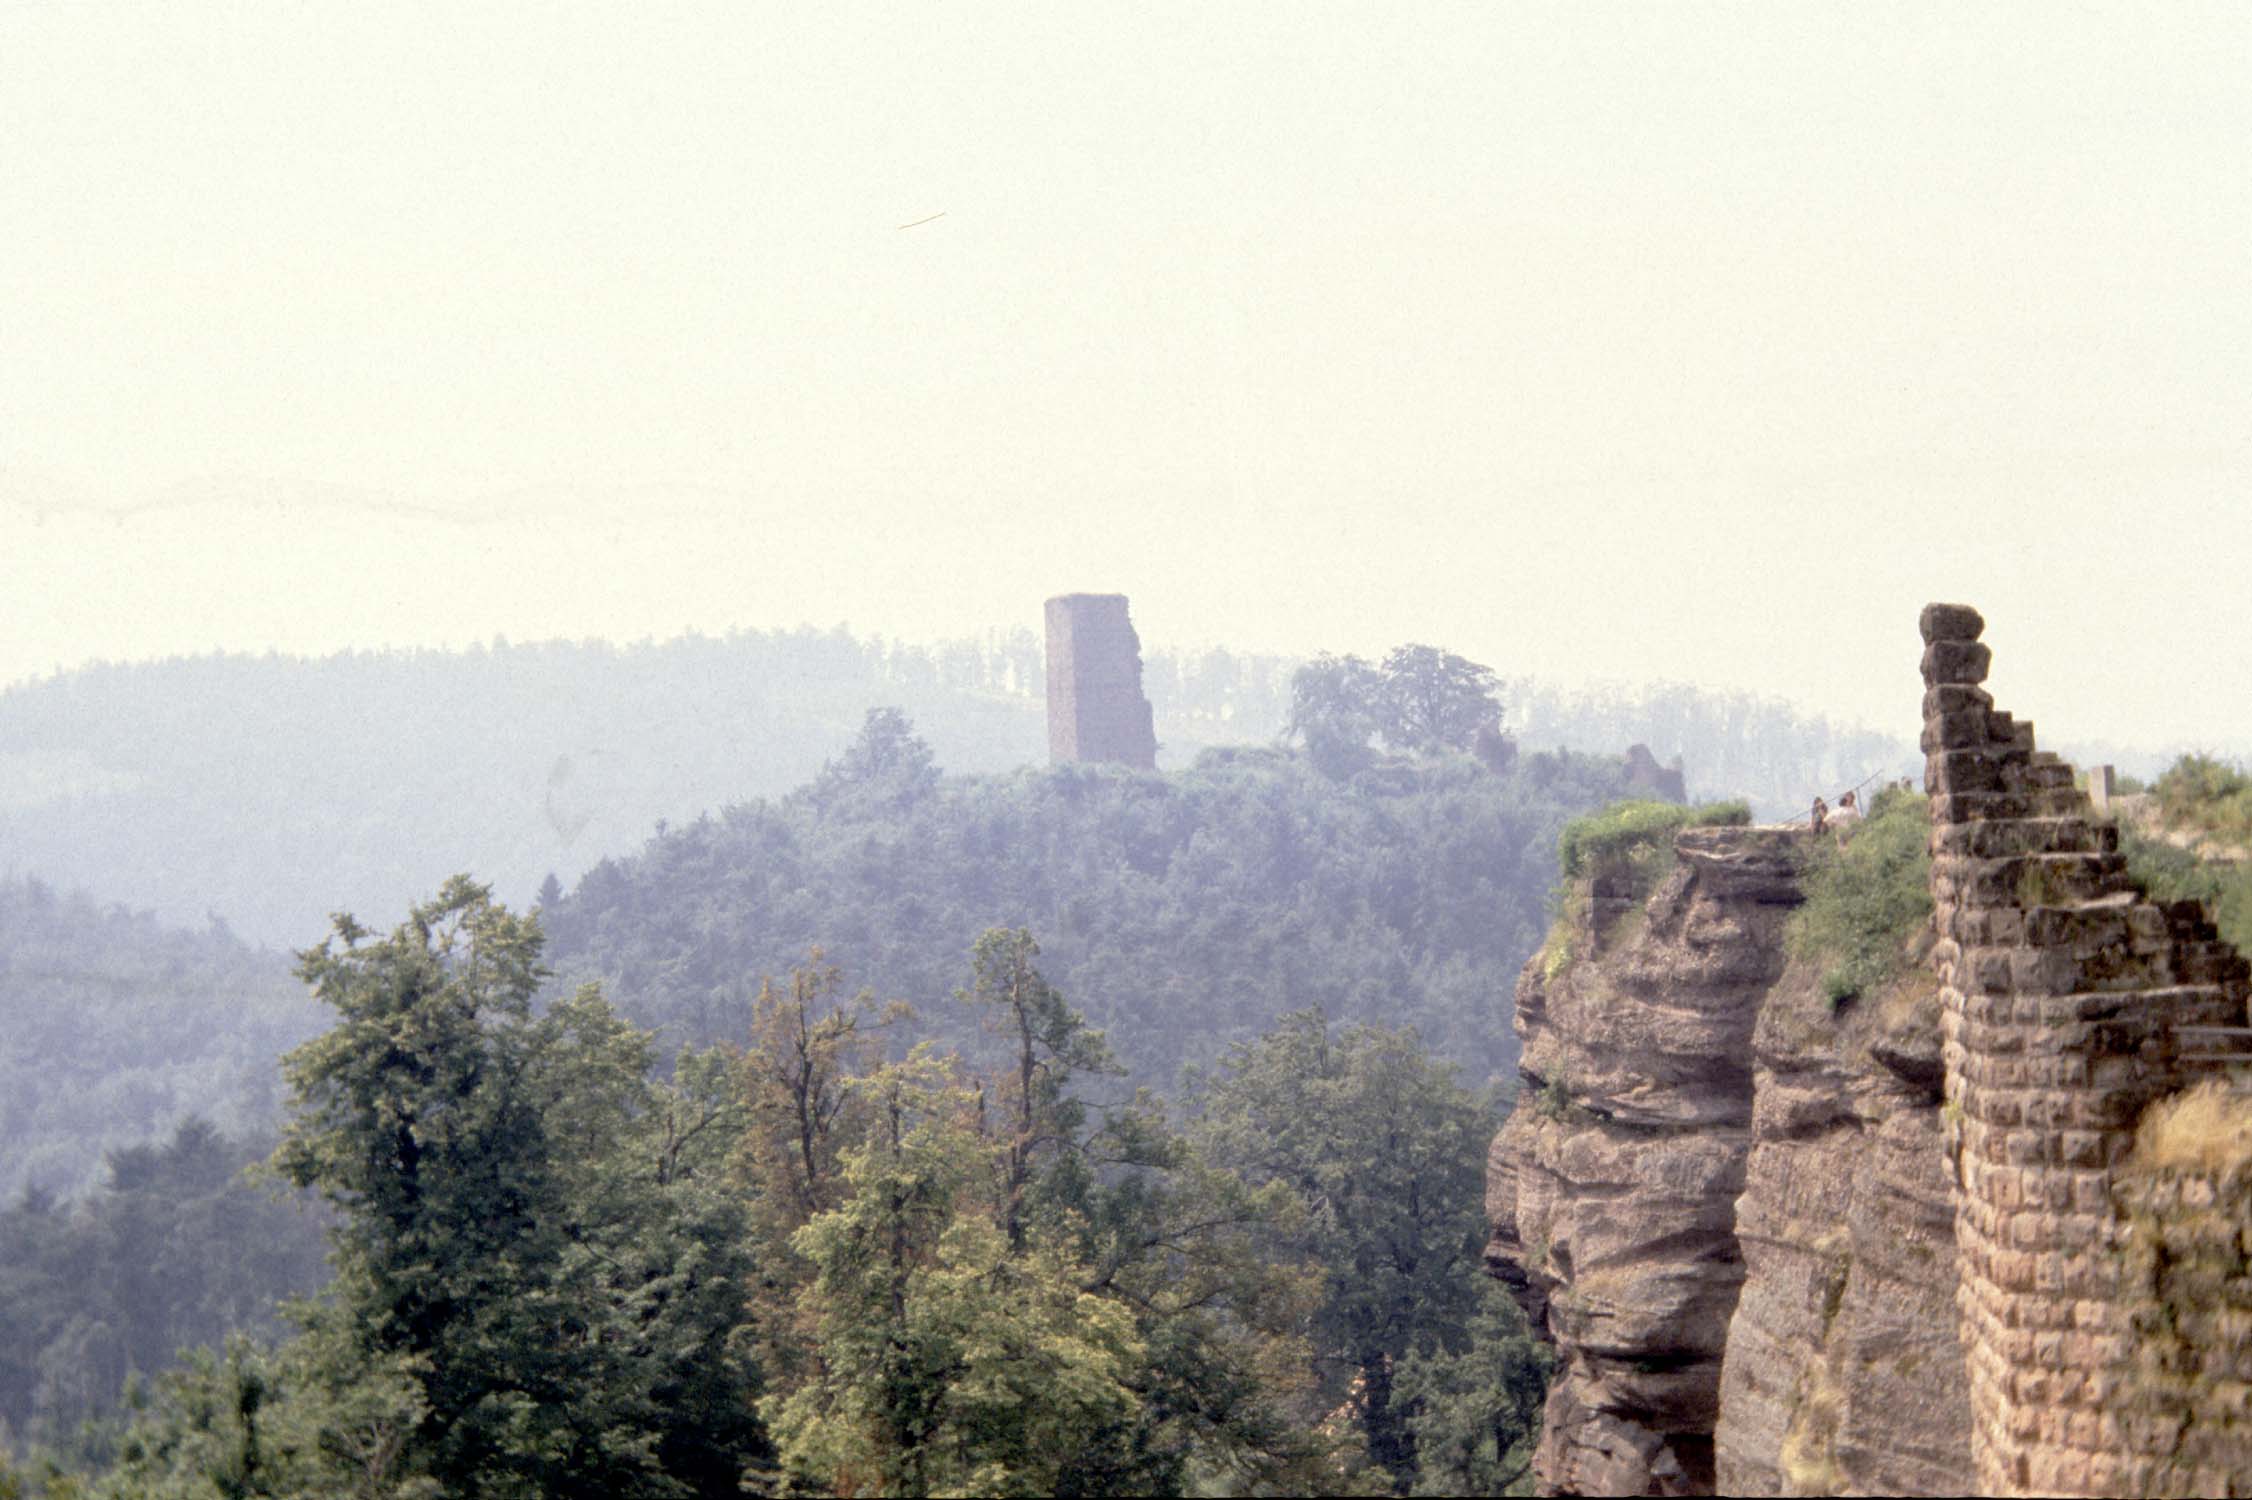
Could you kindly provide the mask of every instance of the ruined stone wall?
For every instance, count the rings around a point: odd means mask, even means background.
[[[1982,687],[1991,660],[1975,610],[1935,605],[1922,618],[1932,897],[1931,970],[1839,1012],[1780,944],[1804,831],[1708,828],[1680,836],[1677,867],[1642,904],[1637,886],[1590,879],[1578,925],[1528,967],[1516,993],[1527,1088],[1489,1157],[1490,1269],[1513,1289],[1560,1355],[1535,1472],[1544,1493],[1945,1494],[2252,1495],[2252,1069],[2227,1064],[2252,1052],[2252,971],[2194,902],[2154,903],[2127,874],[2117,831]]]
[[[1143,692],[1140,644],[1129,617],[1127,596],[1114,594],[1068,594],[1049,599],[1045,604],[1047,703],[1051,763],[1114,762],[1154,770],[1156,745],[1152,709]]]
[[[2252,1170],[2241,1159],[2232,1165],[2183,1168],[2137,1161],[2121,1175],[2116,1197],[2127,1218],[2123,1295],[2134,1357],[2119,1407],[2133,1429],[2147,1433],[2171,1452],[2153,1457],[2135,1476],[2143,1493],[2178,1495],[2244,1495],[2252,1492],[2252,1264],[2248,1264],[2246,1233],[2252,1222]],[[2234,1104],[2241,1120],[2248,1105],[2240,1090]]]
[[[1637,743],[1630,746],[1625,757],[1627,787],[1633,793],[1653,799],[1683,804],[1688,801],[1683,770],[1678,755],[1671,766],[1661,766],[1646,744]]]
[[[2236,1398],[2195,1381],[2153,1381],[2152,1365],[2202,1370],[2216,1352],[2238,1382],[2235,1349],[2215,1350],[2218,1326],[2186,1330],[2167,1311],[2167,1192],[2213,1198],[2215,1188],[2159,1184],[2134,1168],[2135,1128],[2147,1105],[2211,1071],[2198,1063],[2197,1025],[2244,1026],[2249,969],[2192,903],[2154,904],[2125,874],[2116,828],[2095,820],[2067,765],[2035,748],[2031,725],[2014,722],[1981,687],[1991,661],[1976,611],[1936,604],[1922,612],[1926,785],[1932,796],[1932,866],[1947,1108],[1953,1123],[1961,1333],[1969,1378],[1976,1485],[1983,1494],[2220,1494],[2252,1484],[2252,1431],[2207,1405]],[[2208,1289],[2216,1299],[2244,1298],[2245,1221],[2226,1221],[2216,1239]]]

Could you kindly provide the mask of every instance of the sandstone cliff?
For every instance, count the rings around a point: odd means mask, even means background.
[[[1525,1090],[1491,1153],[1489,1265],[1514,1291],[1559,1351],[1535,1473],[1547,1492],[1676,1494],[1711,1490],[1721,1357],[1743,1270],[1732,1221],[1748,1152],[1752,1097],[1750,1043],[1760,1000],[1782,970],[1781,925],[1795,899],[1791,832],[1696,828],[1680,834],[1675,868],[1661,872],[1645,905],[1621,888],[1634,871],[1626,859],[1594,871],[1548,951],[1526,967],[1515,996]]]
[[[1798,960],[1764,997],[1755,1031],[1752,1145],[1734,1223],[1746,1276],[1730,1328],[1721,1381],[1716,1479],[1729,1494],[1947,1494],[1960,1488],[1968,1466],[1968,1404],[1954,1315],[1954,1231],[1940,1107],[1941,1066],[1936,983],[1925,970],[1837,1011],[1825,1000],[1815,964]]]
[[[1967,1469],[1967,1419],[1953,1311],[1953,1240],[1938,1104],[1940,1068],[1935,985],[1921,975],[1833,1011],[1813,965],[1786,960],[1783,927],[1800,898],[1803,829],[1703,828],[1680,832],[1670,850],[1600,861],[1575,890],[1548,950],[1529,964],[1516,990],[1525,1090],[1489,1155],[1489,1262],[1559,1353],[1535,1475],[1546,1494],[1951,1492]]]

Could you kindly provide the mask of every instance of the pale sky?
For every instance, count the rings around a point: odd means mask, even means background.
[[[1515,673],[1743,686],[1912,734],[1918,606],[1945,597],[1986,610],[2002,700],[2058,740],[2252,742],[2252,628],[2252,6],[1146,5],[29,5],[0,2],[0,684],[100,657],[834,624],[919,639],[1036,622],[1047,593],[1125,590],[1148,641],[1298,652],[1435,641]]]

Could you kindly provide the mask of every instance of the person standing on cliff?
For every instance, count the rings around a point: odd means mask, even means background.
[[[1821,833],[1826,830],[1829,813],[1828,805],[1818,794],[1813,801],[1810,817],[1812,832]]]
[[[1830,815],[1829,822],[1841,844],[1849,841],[1854,827],[1864,816],[1858,804],[1856,791],[1850,790],[1842,795],[1839,805]]]

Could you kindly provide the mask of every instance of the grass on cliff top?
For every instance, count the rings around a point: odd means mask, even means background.
[[[2123,820],[2120,846],[2130,873],[2150,896],[2161,901],[2202,900],[2223,937],[2243,952],[2252,952],[2252,864],[2224,858],[2213,859]],[[2197,836],[2207,849],[2252,847],[2252,780],[2242,770],[2203,755],[2185,755],[2159,778],[2151,794],[2163,831]]]
[[[1805,902],[1791,919],[1786,935],[1790,953],[1821,966],[1824,995],[1834,1008],[1871,993],[1900,977],[1911,965],[1910,945],[1931,917],[1928,801],[1921,793],[1889,787],[1875,796],[1864,819],[1844,839],[1816,842],[1803,883]]]
[[[2222,1079],[2213,1079],[2151,1104],[2137,1127],[2134,1161],[2147,1168],[2225,1173],[2252,1163],[2252,1095]]]
[[[1549,895],[1550,926],[1540,954],[1542,978],[1552,980],[1582,954],[1573,936],[1588,926],[1589,903],[1596,871],[1608,873],[1615,893],[1646,896],[1671,861],[1673,837],[1684,827],[1741,826],[1750,823],[1749,805],[1739,800],[1694,806],[1654,801],[1622,801],[1567,823],[1558,837],[1560,880]]]
[[[2226,861],[2208,861],[2191,851],[2123,825],[2120,845],[2129,873],[2153,899],[2162,901],[2197,900],[2205,904],[2222,937],[2243,952],[2252,953],[2252,866]]]
[[[1567,882],[1593,873],[1598,866],[1649,849],[1670,849],[1673,836],[1685,827],[1740,826],[1750,823],[1749,805],[1739,800],[1694,806],[1652,801],[1624,801],[1569,822],[1560,833],[1558,848],[1561,873]]]

